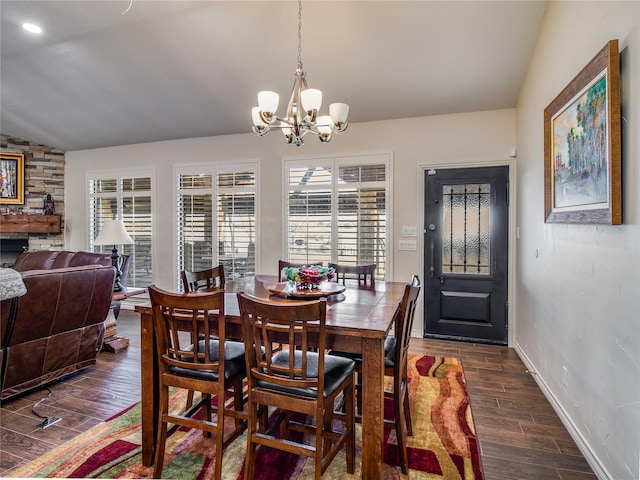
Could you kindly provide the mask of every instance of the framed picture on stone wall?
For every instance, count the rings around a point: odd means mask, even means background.
[[[0,204],[13,204],[20,205],[24,204],[24,154],[18,154],[0,152]]]
[[[616,225],[622,224],[621,173],[620,77],[618,40],[611,40],[583,69],[548,106],[544,112],[544,175],[545,223],[605,224]]]

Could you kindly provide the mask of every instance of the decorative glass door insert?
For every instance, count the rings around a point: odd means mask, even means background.
[[[442,264],[440,270],[443,273],[491,275],[489,260],[490,256],[490,206],[491,184],[454,184],[452,185],[443,185],[442,226]]]

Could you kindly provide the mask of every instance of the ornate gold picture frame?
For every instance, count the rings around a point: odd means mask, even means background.
[[[0,152],[0,204],[11,204],[20,205],[24,204],[24,154],[17,154]]]

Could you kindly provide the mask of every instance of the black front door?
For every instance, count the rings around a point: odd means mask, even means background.
[[[446,338],[502,344],[507,344],[508,280],[508,186],[509,166],[429,170],[425,172],[425,270],[424,274],[425,282],[425,337]]]

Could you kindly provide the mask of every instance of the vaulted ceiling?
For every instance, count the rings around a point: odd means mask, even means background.
[[[63,1],[1,0],[0,5],[0,132],[68,151],[154,141],[251,132],[250,108],[257,104],[257,91],[273,90],[281,94],[281,111],[287,104],[297,63],[297,4],[293,1],[155,1],[141,0]],[[323,112],[328,112],[328,103],[343,102],[350,104],[350,123],[508,108],[515,107],[520,87],[535,44],[547,2],[537,1],[304,1],[302,7],[302,60],[310,87],[324,91]],[[30,34],[20,27],[25,22],[39,23],[44,31],[39,35]]]

